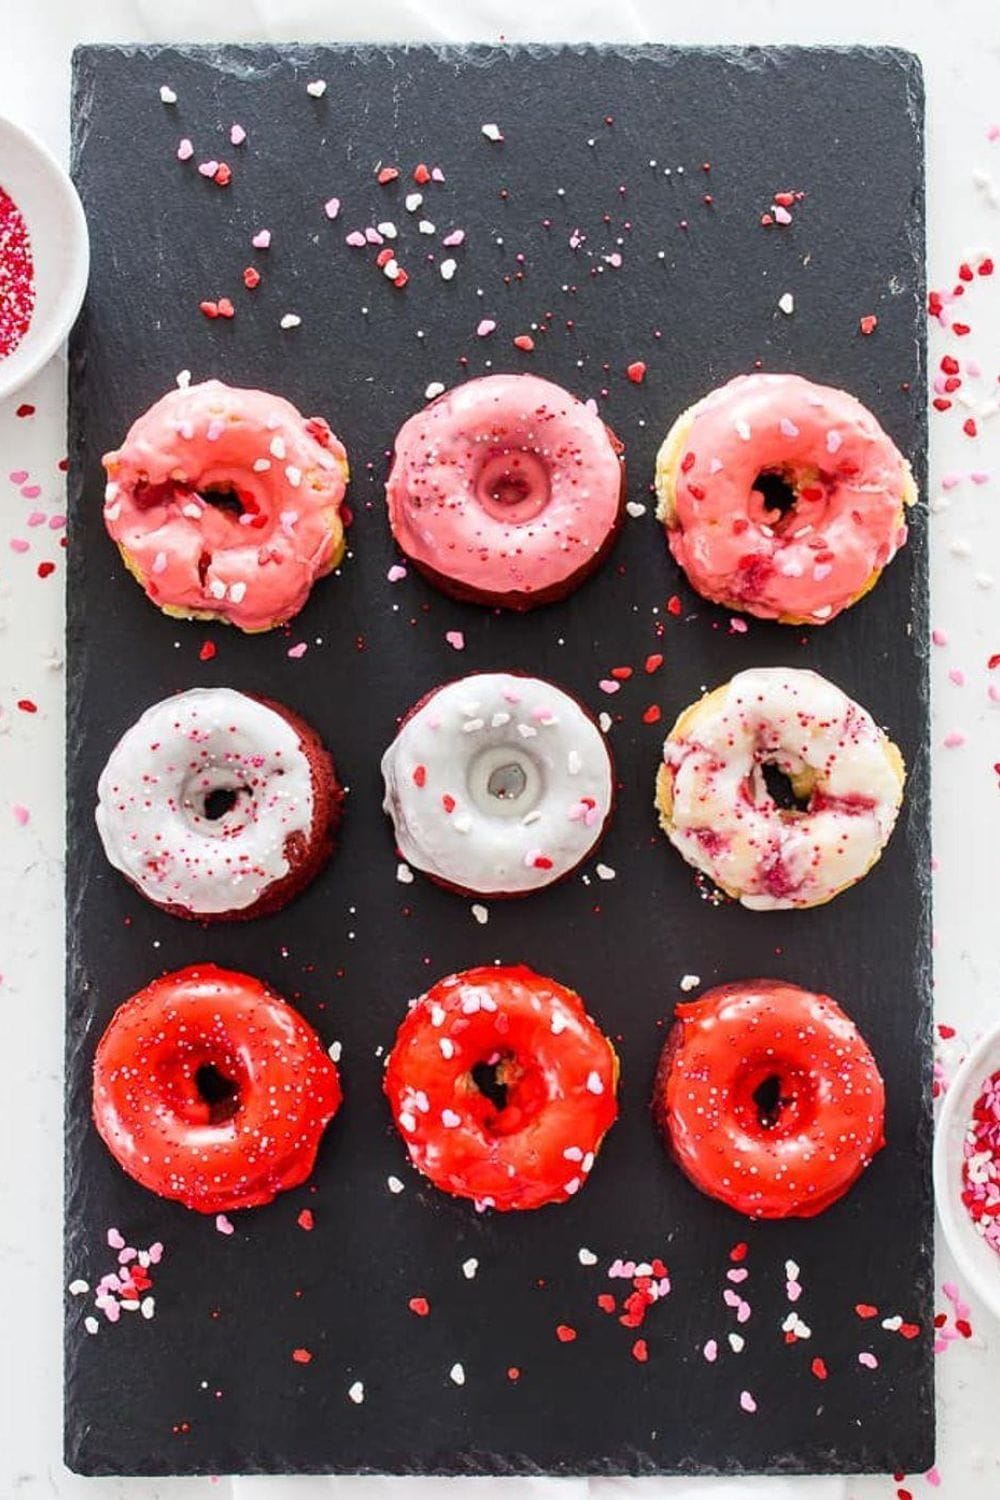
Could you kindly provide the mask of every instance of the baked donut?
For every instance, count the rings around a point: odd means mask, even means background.
[[[257,978],[202,963],[156,979],[118,1008],[98,1044],[93,1069],[93,1119],[100,1136],[121,1167],[145,1188],[206,1214],[259,1206],[303,1182],[311,1172],[323,1132],[339,1108],[342,1096],[337,1069],[319,1038],[300,1014]]]
[[[905,510],[917,500],[911,467],[873,416],[854,396],[795,375],[758,373],[735,378],[688,409],[675,422],[659,451],[655,470],[659,518],[666,526],[670,550],[699,594],[729,608],[790,624],[825,624],[869,591],[907,537]]]
[[[617,1117],[618,1059],[610,1042],[587,1015],[578,994],[520,964],[512,967],[479,967],[444,978],[411,1005],[389,1058],[383,1087],[413,1165],[445,1193],[474,1200],[478,1209],[532,1209],[571,1198],[587,1179],[604,1136]]]
[[[542,679],[505,672],[473,673],[430,692],[409,711],[381,761],[385,788],[384,808],[393,822],[398,850],[407,862],[440,883],[463,894],[502,897],[524,895],[567,877],[596,849],[611,815],[614,792],[613,765],[605,740],[590,714],[565,691]]]
[[[314,730],[288,707],[226,688],[195,688],[152,705],[120,739],[99,778],[96,823],[108,859],[150,901],[175,915],[206,921],[247,919],[278,910],[314,878],[331,854],[343,798],[332,761]]]
[[[386,491],[390,526],[400,548],[435,585],[457,598],[521,611],[563,598],[596,569],[612,545],[622,518],[624,502],[623,446],[591,408],[559,386],[531,374],[500,374],[474,379],[440,395],[408,419],[398,433]]]
[[[168,392],[133,423],[120,449],[106,454],[105,524],[124,561],[152,601],[170,616],[225,621],[249,632],[265,631],[292,618],[303,607],[314,582],[340,564],[345,547],[341,507],[349,474],[345,449],[322,418],[305,419],[289,401],[263,391],[233,388],[212,380]]]
[[[758,668],[742,672],[683,711],[667,737],[656,783],[656,805],[664,832],[685,859],[748,908],[759,910],[819,906],[862,878],[878,860],[894,826],[906,776],[900,752],[861,706],[816,672],[791,668]],[[779,807],[764,777],[769,766],[787,777],[798,806]]]
[[[884,1144],[884,1085],[874,1058],[854,1024],[832,999],[781,981],[764,979],[722,985],[676,1008],[676,1018],[662,1053],[652,1107],[666,1144],[686,1175],[702,1192],[753,1218],[811,1217],[822,1212],[849,1189]]]

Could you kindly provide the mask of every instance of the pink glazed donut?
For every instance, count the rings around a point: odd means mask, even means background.
[[[794,374],[759,374],[737,377],[695,404],[677,419],[658,453],[656,473],[659,518],[667,528],[670,550],[699,594],[725,607],[790,624],[824,624],[869,592],[906,538],[905,509],[916,501],[916,490],[909,464],[870,412],[856,398],[840,390],[814,384]]]
[[[528,374],[501,374],[475,379],[443,394],[408,419],[398,433],[387,489],[390,526],[401,549],[434,584],[458,599],[522,610],[563,598],[597,568],[612,545],[622,518],[624,499],[623,446],[590,408],[556,384]]]
[[[153,602],[171,617],[224,620],[247,632],[265,631],[290,619],[303,607],[314,582],[338,565],[344,553],[344,530],[340,511],[349,474],[345,449],[322,418],[305,419],[288,400],[259,390],[231,388],[216,380],[168,392],[133,423],[121,448],[106,455],[105,523],[127,566]]]

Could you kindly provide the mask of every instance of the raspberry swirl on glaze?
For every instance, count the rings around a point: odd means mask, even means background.
[[[850,1188],[884,1144],[884,1086],[876,1062],[855,1025],[832,999],[784,982],[764,979],[721,985],[692,1002],[680,1004],[660,1062],[652,1107],[666,1144],[684,1172],[701,1191],[754,1218],[812,1217],[824,1211]]]
[[[901,753],[864,710],[833,684],[812,671],[789,668],[762,668],[743,672],[684,711],[665,740],[655,799],[662,827],[684,858],[748,908],[757,910],[815,906],[827,901],[860,879],[876,863],[892,831],[901,802],[905,775]],[[777,805],[764,777],[769,765],[788,778],[798,806]]]
[[[737,377],[693,406],[676,421],[658,453],[656,476],[659,519],[666,525],[671,552],[698,593],[721,605],[785,623],[823,625],[868,592],[906,539],[905,509],[917,499],[910,466],[875,418],[854,396],[791,374],[760,374]]]
[[[172,616],[226,621],[249,633],[266,630],[291,618],[303,607],[314,582],[340,564],[345,547],[341,509],[348,477],[347,453],[322,418],[305,419],[289,401],[263,391],[233,388],[214,380],[167,393],[134,422],[121,448],[106,455],[105,523],[127,566],[155,604]]]
[[[476,968],[442,979],[412,1005],[400,1028],[386,1069],[384,1088],[413,1165],[443,1191],[474,1200],[478,1209],[532,1209],[569,1199],[583,1187],[605,1134],[617,1117],[618,1060],[611,1044],[586,1013],[582,1000],[574,991],[521,966]]]
[[[589,407],[557,385],[532,375],[500,374],[472,380],[441,395],[408,419],[397,435],[387,491],[390,524],[398,545],[424,574],[445,591],[459,598],[522,610],[563,598],[599,565],[615,538],[625,505],[622,445]]]
[[[95,817],[106,856],[149,900],[176,915],[206,920],[247,919],[282,907],[317,873],[330,854],[343,800],[330,757],[309,725],[286,707],[224,688],[190,690],[150,706],[119,741],[100,776]]]
[[[337,1069],[318,1036],[301,1015],[257,978],[204,963],[160,977],[119,1007],[100,1040],[94,1062],[93,1117],[97,1130],[119,1165],[145,1188],[205,1214],[259,1206],[304,1181],[311,1172],[323,1132],[339,1108],[342,1096]]]
[[[410,710],[382,760],[385,793],[384,808],[393,822],[398,849],[408,863],[459,893],[496,897],[525,895],[570,875],[597,847],[612,812],[614,787],[612,759],[600,730],[587,711],[566,692],[544,680],[512,673],[475,673],[435,689]]]

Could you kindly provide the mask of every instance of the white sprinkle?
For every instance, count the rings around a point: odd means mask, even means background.
[[[394,280],[399,274],[400,269],[398,261],[394,258],[389,258],[382,267],[383,273],[388,279]]]
[[[843,439],[841,433],[834,429],[829,429],[826,434],[826,449],[831,454],[836,454],[842,445]]]
[[[153,1318],[155,1311],[155,1298],[151,1295],[147,1295],[141,1302],[139,1308],[141,1315],[144,1319],[149,1320]]]
[[[414,879],[414,874],[411,868],[404,862],[400,862],[397,866],[396,875],[397,881],[401,883],[408,884],[413,883]]]
[[[332,220],[336,219],[340,211],[341,205],[341,200],[335,196],[328,199],[324,205],[324,211],[328,219]]]
[[[511,715],[505,711],[499,711],[494,713],[491,719],[491,728],[497,728],[502,727],[511,721]]]
[[[339,1063],[342,1055],[342,1044],[340,1040],[335,1039],[331,1043],[328,1049],[328,1054],[335,1063]]]
[[[210,581],[209,590],[213,597],[220,600],[225,598],[226,594],[226,584],[221,580],[215,579]]]
[[[399,1117],[399,1123],[402,1128],[409,1133],[413,1133],[416,1129],[416,1120],[414,1115],[407,1111],[401,1111]]]
[[[161,102],[167,105],[173,105],[177,103],[178,96],[174,89],[168,85],[162,85],[159,89],[159,95]]]
[[[461,1124],[461,1117],[455,1112],[450,1109],[446,1109],[442,1111],[441,1118],[442,1123],[447,1129],[455,1128]]]
[[[439,269],[441,277],[446,281],[450,281],[454,276],[457,269],[457,262],[453,259],[449,258],[441,262]]]
[[[789,292],[785,292],[778,300],[778,308],[786,315],[791,315],[794,310],[794,296]]]
[[[738,1353],[742,1352],[745,1346],[745,1340],[743,1336],[735,1332],[728,1333],[728,1341],[733,1352]]]
[[[593,1069],[588,1075],[586,1082],[587,1091],[595,1095],[601,1095],[604,1091],[604,1084],[599,1074]]]
[[[568,1023],[568,1019],[562,1011],[557,1010],[553,1013],[550,1024],[550,1028],[553,1035],[560,1035],[567,1027]]]
[[[477,717],[465,721],[462,726],[463,732],[469,734],[477,732],[485,727],[485,721],[481,718]]]
[[[609,881],[616,878],[616,872],[614,868],[602,863],[598,863],[595,872],[601,881]]]
[[[97,1318],[93,1316],[87,1316],[84,1320],[84,1326],[88,1334],[93,1335],[97,1335],[99,1328],[99,1324]]]
[[[411,192],[406,196],[404,201],[406,210],[412,213],[416,211],[423,203],[423,195],[417,192]]]
[[[519,723],[517,727],[518,731],[522,738],[526,739],[536,737],[538,732],[536,727],[523,723]]]
[[[377,230],[385,239],[394,240],[397,236],[397,229],[395,225],[392,221],[382,221],[377,224]]]
[[[254,460],[252,466],[254,472],[259,473],[268,471],[271,467],[270,460],[265,458],[259,457]]]
[[[478,1258],[471,1257],[462,1263],[462,1271],[465,1278],[469,1280],[474,1279],[478,1270],[479,1265]]]
[[[433,222],[423,219],[418,222],[418,232],[424,235],[433,235],[436,231],[436,227]]]
[[[439,1040],[439,1049],[442,1055],[446,1060],[450,1060],[454,1057],[455,1051],[454,1044],[450,1038],[442,1036]]]
[[[76,1296],[83,1295],[89,1291],[89,1285],[85,1280],[77,1278],[69,1284],[68,1290],[71,1295]]]
[[[289,464],[285,468],[285,476],[290,486],[296,488],[300,486],[302,478],[302,471],[298,466]]]
[[[636,501],[628,501],[626,504],[626,509],[630,517],[637,518],[646,514],[647,509],[646,505]]]
[[[306,86],[306,90],[307,94],[314,98],[321,98],[325,94],[327,87],[327,82],[322,79],[318,79],[309,82]]]
[[[567,769],[569,774],[574,776],[578,774],[582,768],[582,758],[577,750],[572,749],[568,752],[567,759]]]
[[[363,1382],[357,1379],[349,1388],[347,1393],[350,1400],[355,1404],[360,1404],[364,1401],[365,1393]]]
[[[478,903],[474,903],[471,907],[472,914],[477,923],[484,925],[489,921],[489,912],[487,907]]]
[[[427,400],[432,400],[445,391],[445,384],[439,381],[434,381],[427,385],[424,393]]]
[[[285,313],[280,320],[280,327],[285,330],[295,328],[300,326],[302,321],[299,315],[292,313]]]
[[[231,601],[237,604],[241,603],[246,596],[247,588],[247,584],[243,581],[236,581],[229,588],[229,597]]]
[[[783,416],[779,422],[779,428],[782,434],[790,439],[799,436],[800,430],[791,420]]]
[[[682,991],[686,993],[698,987],[701,982],[700,976],[695,974],[684,974],[679,982],[679,986]]]
[[[606,711],[601,711],[598,720],[601,731],[606,734],[611,730],[613,721],[611,715]]]
[[[482,124],[481,130],[482,134],[489,140],[493,142],[501,142],[504,138],[497,124],[493,123]]]
[[[456,1362],[451,1368],[449,1373],[451,1379],[456,1385],[461,1386],[465,1384],[465,1374],[463,1366],[460,1362]]]
[[[404,1191],[404,1184],[396,1175],[390,1175],[387,1179],[387,1186],[392,1194],[397,1195]]]
[[[737,434],[742,441],[750,441],[752,434],[750,424],[743,419],[737,419],[734,424]]]
[[[596,1264],[598,1260],[597,1255],[585,1247],[581,1247],[578,1251],[578,1259],[581,1265],[588,1266],[592,1266]]]

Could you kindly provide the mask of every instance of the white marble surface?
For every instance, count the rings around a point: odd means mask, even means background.
[[[441,1481],[331,1480],[79,1480],[60,1462],[62,906],[63,569],[57,531],[24,528],[27,506],[6,474],[26,468],[43,489],[36,505],[49,516],[63,507],[59,458],[64,448],[64,362],[56,361],[18,397],[0,407],[0,1009],[6,1027],[0,1062],[6,1127],[0,1132],[0,1331],[0,1497],[88,1496],[90,1500],[176,1500],[196,1496],[265,1500],[431,1500]],[[294,0],[0,0],[0,108],[66,156],[70,47],[78,40],[360,39],[519,40],[623,39],[677,42],[889,42],[909,46],[923,57],[929,93],[929,283],[950,287],[961,259],[985,251],[1000,259],[1000,138],[989,140],[989,126],[1000,122],[1000,34],[996,5],[985,0],[839,0],[822,7],[804,0],[713,0],[680,8],[665,0],[580,0],[572,7],[559,0],[372,0],[363,8]],[[941,1051],[947,1071],[1000,1006],[1000,967],[995,888],[1000,840],[1000,704],[989,699],[987,657],[1000,647],[1000,420],[980,418],[977,438],[966,437],[954,412],[932,418],[932,615],[949,640],[933,653],[938,1016],[959,1032]],[[1000,1341],[984,1310],[972,1306],[973,1337],[952,1342],[938,1360],[940,1495],[957,1500],[1000,1495]],[[472,1500],[582,1500],[585,1495],[698,1500],[723,1493],[735,1500],[890,1500],[899,1488],[889,1476],[851,1481],[451,1481],[448,1493]],[[1000,349],[1000,275],[972,288],[962,308],[973,328],[959,351],[982,362],[983,381],[969,383],[975,411],[995,395]],[[959,341],[931,327],[932,365]],[[916,1500],[936,1490],[919,1475],[905,1482]],[[40,581],[35,568],[46,557],[58,561],[56,574]],[[37,405],[35,418],[14,417],[20,399]],[[940,1254],[938,1285],[952,1274],[947,1255]],[[15,553],[8,542],[29,536],[31,552]],[[966,736],[958,748],[943,746],[954,730]],[[38,704],[35,715],[16,708],[22,697]],[[969,471],[989,471],[989,481],[973,484]]]

